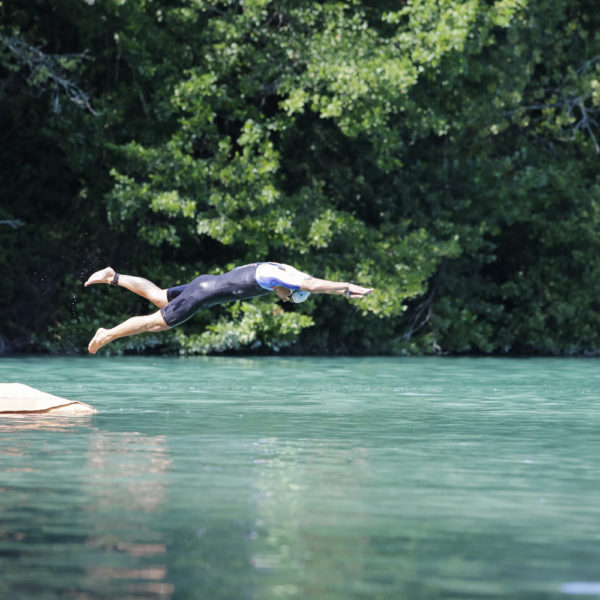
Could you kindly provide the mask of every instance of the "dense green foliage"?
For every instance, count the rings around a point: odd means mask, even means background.
[[[595,353],[600,347],[600,179],[598,175],[600,86],[600,12],[592,0],[416,0],[365,2],[158,0],[4,0],[0,3],[1,267],[1,345],[8,349],[82,351],[98,325],[108,326],[150,308],[127,292],[97,286],[83,290],[80,283],[93,271],[107,264],[169,286],[255,260],[279,260],[321,277],[375,286],[375,293],[360,302],[321,295],[298,307],[281,306],[268,297],[205,311],[181,327],[164,334],[139,336],[115,343],[113,349],[197,352],[227,351],[364,352]]]

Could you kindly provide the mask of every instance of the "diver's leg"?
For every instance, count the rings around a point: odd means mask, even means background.
[[[119,286],[129,290],[145,298],[160,308],[164,306],[168,303],[167,290],[160,288],[150,281],[144,278],[129,275],[119,274],[117,284]],[[115,277],[115,271],[110,267],[106,268],[91,275],[84,285],[87,286],[100,283],[111,284]]]
[[[93,338],[88,345],[88,349],[91,354],[95,354],[97,350],[116,339],[145,332],[159,332],[169,329],[160,311],[149,315],[133,317],[111,329],[99,328]]]

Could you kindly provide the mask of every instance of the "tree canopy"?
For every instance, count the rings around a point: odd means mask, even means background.
[[[1,264],[4,284],[0,289],[0,349],[83,352],[95,329],[149,309],[139,298],[99,286],[81,288],[89,272],[109,264],[120,271],[143,275],[165,287],[183,283],[203,272],[221,273],[238,264],[264,260],[284,261],[320,277],[375,286],[374,294],[357,302],[319,295],[298,307],[276,304],[271,297],[213,308],[167,334],[139,336],[115,343],[113,351],[209,352],[454,353],[596,353],[600,347],[600,180],[597,167],[600,153],[600,12],[591,0],[416,0],[364,2],[161,0],[3,0],[0,4]]]

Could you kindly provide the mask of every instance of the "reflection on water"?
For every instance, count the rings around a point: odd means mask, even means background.
[[[30,415],[16,414],[2,414],[0,417],[0,434],[16,434],[16,433],[30,430],[45,431],[64,431],[84,424],[88,424],[91,418],[89,415],[74,415],[70,416],[39,413]]]
[[[25,383],[46,391],[95,405],[98,415],[71,418],[50,416],[0,418],[0,598],[156,599],[201,598],[395,599],[480,598],[531,599],[599,596],[600,522],[600,467],[598,433],[600,422],[600,377],[594,360],[283,359],[95,359],[24,358],[0,360],[1,380]]]
[[[85,542],[86,549],[107,556],[119,556],[118,564],[103,562],[86,568],[86,578],[93,583],[93,589],[107,590],[114,587],[116,593],[127,593],[134,596],[139,595],[145,598],[170,598],[175,586],[167,581],[168,569],[165,562],[166,546],[154,532],[147,533],[147,541],[143,541],[143,527],[135,526],[141,513],[155,513],[162,516],[166,495],[166,472],[171,462],[165,436],[146,436],[136,432],[119,432],[109,433],[96,430],[90,437],[82,479],[82,489],[88,500],[83,509],[94,516],[88,517],[96,526]],[[115,506],[119,506],[119,511],[115,513]]]
[[[2,513],[0,519],[0,562],[11,561],[11,574],[0,583],[1,598],[48,596],[52,589],[57,597],[102,598],[114,597],[171,598],[174,587],[168,580],[168,568],[165,561],[167,549],[162,537],[144,522],[142,515],[149,513],[163,514],[167,487],[166,474],[170,461],[165,435],[149,436],[134,432],[109,432],[96,426],[91,418],[36,416],[2,419],[0,432],[13,438],[7,445],[8,437],[0,443],[0,474],[7,485],[0,488]],[[33,438],[21,438],[23,432],[35,432],[39,435]]]
[[[85,490],[93,500],[90,506],[94,511],[106,505],[111,505],[116,501],[131,511],[155,512],[161,508],[165,500],[166,486],[164,474],[170,464],[170,460],[166,443],[166,436],[145,436],[135,432],[119,432],[111,434],[96,431],[90,437],[84,478]]]

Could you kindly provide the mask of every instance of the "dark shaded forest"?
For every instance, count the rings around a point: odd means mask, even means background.
[[[0,352],[83,353],[98,326],[112,326],[128,316],[149,311],[147,303],[119,288],[81,286],[91,272],[106,266],[148,278],[163,287],[184,283],[201,273],[220,273],[240,264],[264,260],[284,261],[316,276],[376,287],[362,302],[317,295],[297,307],[275,302],[271,296],[203,311],[184,325],[166,333],[138,336],[113,343],[109,352],[407,354],[597,354],[600,349],[600,126],[600,10],[592,0],[422,0],[355,2],[160,0],[3,0],[0,4],[0,270]]]

